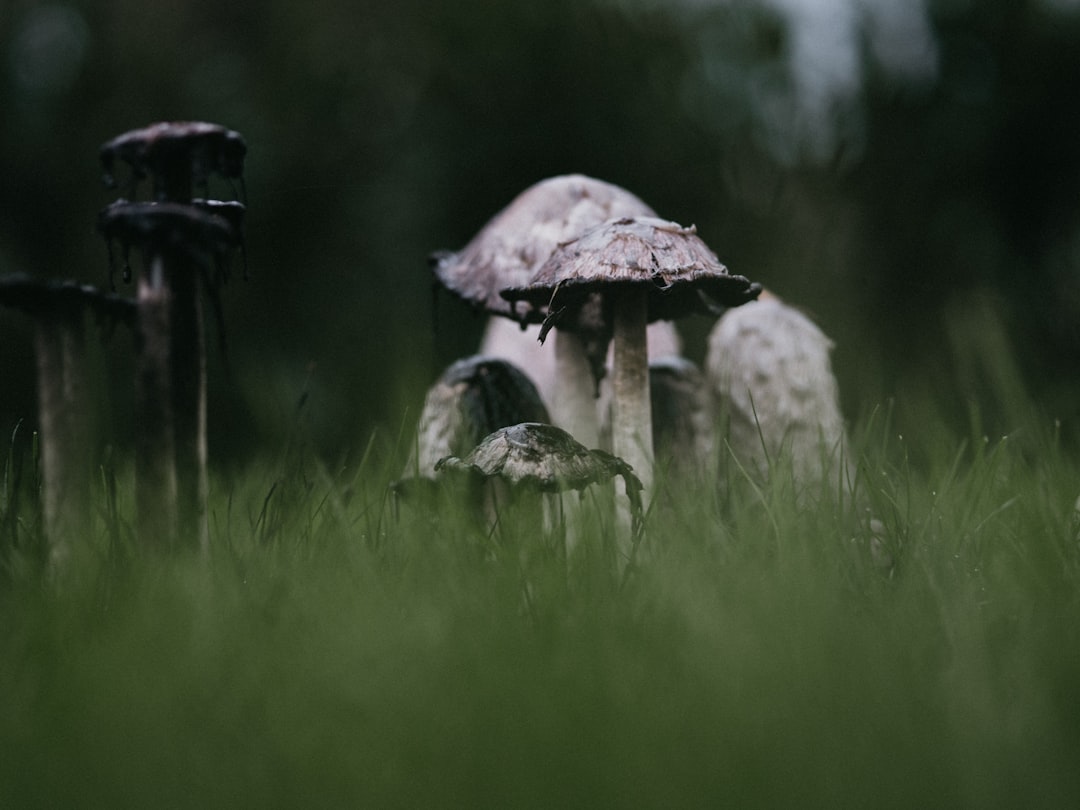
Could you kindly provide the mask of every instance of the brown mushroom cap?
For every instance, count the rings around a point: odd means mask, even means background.
[[[440,459],[435,466],[435,471],[454,470],[464,471],[486,478],[498,477],[516,486],[525,486],[548,492],[558,492],[570,489],[581,490],[593,483],[621,475],[626,482],[628,494],[640,492],[641,486],[629,466],[620,459],[601,450],[589,450],[560,428],[548,424],[532,422],[514,425],[500,429],[485,437],[475,449],[462,459],[453,456]]]
[[[89,311],[109,325],[119,322],[131,327],[135,320],[135,305],[132,300],[100,291],[90,286],[71,281],[39,280],[22,273],[0,276],[0,304],[20,310],[33,317],[64,319],[75,319],[82,311]]]
[[[590,228],[613,218],[635,216],[650,217],[655,215],[651,208],[636,196],[618,186],[579,174],[554,177],[538,182],[520,194],[504,209],[492,218],[460,252],[432,255],[433,272],[442,284],[476,307],[497,314],[521,320],[529,318],[527,313],[517,314],[500,294],[502,289],[527,285],[537,270],[560,244],[578,237]],[[531,321],[538,322],[543,316],[535,316]]]
[[[544,323],[549,328],[566,315],[573,317],[590,302],[591,294],[634,285],[643,286],[648,290],[648,320],[672,320],[694,312],[708,313],[718,306],[736,306],[758,297],[762,287],[742,276],[731,274],[696,233],[696,229],[653,217],[625,217],[610,220],[592,228],[576,239],[560,244],[527,284],[508,287],[500,293],[509,302],[525,301],[529,306],[519,317],[534,321],[538,313],[545,312]]]
[[[211,173],[216,172],[227,178],[241,178],[246,145],[240,134],[219,125],[205,122],[182,121],[158,123],[122,134],[102,145],[100,155],[106,185],[113,187],[117,184],[113,173],[115,162],[120,160],[129,164],[136,177],[155,176],[183,167],[188,170],[196,181],[204,181]]]

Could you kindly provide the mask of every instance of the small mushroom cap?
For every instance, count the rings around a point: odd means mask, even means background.
[[[41,280],[22,273],[0,276],[0,304],[18,309],[34,317],[54,318],[65,318],[75,316],[82,311],[90,311],[98,318],[111,323],[119,322],[131,326],[135,319],[135,305],[132,300],[100,291],[93,287],[72,281]]]
[[[731,274],[697,234],[695,228],[652,217],[625,217],[610,220],[589,230],[577,239],[561,244],[527,284],[503,289],[502,296],[509,301],[524,301],[532,307],[523,317],[546,310],[545,324],[549,326],[565,312],[575,313],[588,302],[590,294],[613,291],[630,285],[644,285],[648,290],[648,320],[672,320],[695,312],[706,313],[714,310],[716,305],[735,306],[756,298],[762,287],[741,276]]]
[[[565,431],[552,425],[532,422],[502,428],[485,437],[481,443],[463,459],[451,456],[441,459],[435,466],[436,471],[459,470],[485,478],[498,477],[514,485],[530,487],[544,492],[558,492],[570,489],[580,490],[597,481],[607,480],[619,474],[627,481],[627,490],[640,491],[641,486],[628,464],[604,451],[587,449]]]
[[[431,258],[434,273],[442,284],[476,307],[492,313],[523,320],[525,316],[516,314],[499,292],[505,288],[525,285],[560,244],[578,237],[590,228],[613,218],[632,216],[654,216],[652,209],[636,196],[621,187],[579,174],[554,177],[538,182],[520,194],[504,209],[492,218],[459,253],[435,253]]]
[[[103,209],[99,214],[98,229],[106,239],[119,241],[125,248],[136,247],[146,250],[182,255],[208,266],[240,244],[239,234],[229,220],[233,217],[209,212],[219,210],[175,203],[131,202],[120,200]]]

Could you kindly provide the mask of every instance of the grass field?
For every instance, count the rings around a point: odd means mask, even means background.
[[[338,469],[320,465],[300,446],[237,477],[213,481],[210,559],[136,554],[130,541],[129,481],[121,469],[115,503],[102,476],[89,553],[57,584],[37,574],[32,460],[8,457],[2,501],[4,580],[0,590],[0,807],[779,807],[1080,807],[1080,545],[1073,505],[1080,490],[1080,466],[1049,424],[1034,416],[1007,437],[938,440],[897,435],[884,408],[856,429],[857,476],[816,489],[797,506],[781,460],[769,485],[733,476],[730,487],[672,485],[656,503],[635,565],[627,574],[611,561],[611,525],[587,499],[583,536],[566,557],[535,525],[489,535],[452,507],[433,514],[387,498],[386,484],[398,470],[377,451]],[[877,541],[870,536],[868,513],[885,528]]]

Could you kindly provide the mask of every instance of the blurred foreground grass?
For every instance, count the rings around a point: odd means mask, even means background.
[[[215,482],[210,530],[215,544],[210,560],[134,555],[121,517],[110,520],[111,501],[102,485],[101,516],[92,531],[94,550],[62,584],[47,583],[26,560],[33,557],[34,513],[25,459],[21,502],[13,486],[18,460],[8,459],[3,503],[5,579],[0,587],[0,807],[212,806],[1066,807],[1080,804],[1080,550],[1073,504],[1080,489],[1078,462],[1062,446],[1054,428],[1035,417],[1005,438],[912,445],[897,434],[884,410],[865,418],[854,447],[860,460],[854,479],[825,486],[797,508],[782,469],[769,485],[737,479],[723,493],[672,486],[653,513],[637,567],[623,583],[598,548],[611,527],[592,521],[588,534],[565,561],[527,527],[511,547],[445,508],[435,517],[404,505],[395,513],[385,485],[398,468],[370,454],[352,466],[332,471],[305,455],[301,445],[234,480]],[[866,509],[885,529],[881,546],[872,549]],[[130,513],[122,474],[116,516]]]

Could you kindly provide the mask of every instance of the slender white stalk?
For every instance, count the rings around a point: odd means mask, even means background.
[[[618,292],[613,308],[614,334],[612,426],[612,446],[614,454],[630,464],[643,485],[643,500],[646,510],[653,482],[653,452],[651,406],[648,372],[648,357],[646,331],[647,291],[632,287]]]
[[[170,328],[171,302],[170,289],[164,285],[165,267],[161,256],[151,259],[149,272],[139,276],[137,300],[138,307],[135,400],[135,423],[136,513],[138,533],[143,543],[170,549],[176,544],[178,515],[178,487],[175,463],[175,425],[172,397]]]
[[[82,315],[40,316],[36,326],[36,344],[41,458],[43,471],[43,514],[46,538],[50,548],[50,563],[57,572],[65,565],[77,538],[86,534],[90,513],[90,487],[92,443],[92,420],[86,396],[87,377]]]
[[[552,397],[548,407],[553,423],[565,430],[584,446],[591,449],[599,446],[599,429],[596,398],[596,385],[582,342],[577,335],[556,329],[554,335],[556,366],[556,378],[561,386],[557,395]]]

